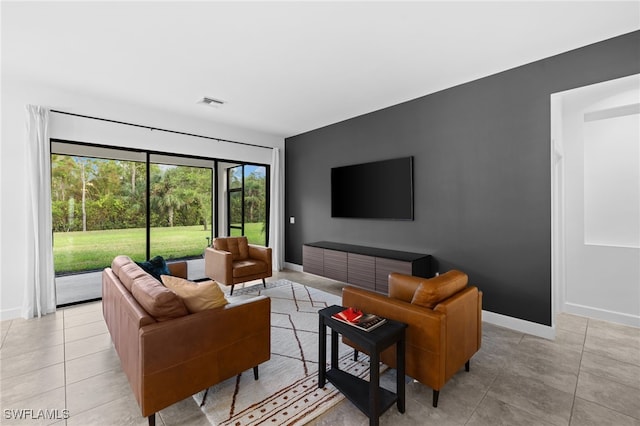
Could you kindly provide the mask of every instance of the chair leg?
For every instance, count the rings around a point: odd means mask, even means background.
[[[259,375],[258,366],[254,366],[256,367],[253,367],[254,377],[255,380],[258,380],[259,379]]]
[[[266,283],[265,278],[262,278],[263,283],[263,287],[266,288]]]
[[[434,388],[433,393],[433,407],[437,407],[439,394],[439,390],[435,390]]]
[[[465,363],[465,368],[466,372],[469,372],[470,370],[470,360]]]
[[[148,417],[148,425],[151,426],[155,426],[155,413],[154,413],[149,416]]]
[[[354,349],[353,360],[353,361],[357,361],[358,359],[359,351]]]
[[[233,284],[231,287],[230,295],[232,295],[233,294],[234,286]]]

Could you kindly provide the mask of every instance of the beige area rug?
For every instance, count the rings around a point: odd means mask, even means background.
[[[210,388],[202,409],[212,425],[303,425],[325,412],[345,397],[329,383],[322,389],[318,389],[317,375],[318,369],[318,310],[341,302],[339,297],[319,290],[286,280],[279,280],[267,284],[266,290],[262,285],[235,289],[233,294],[263,294],[271,297],[271,359],[259,366],[259,380],[254,380],[253,371],[249,370],[237,376]],[[340,342],[339,356],[340,369],[367,380],[369,368],[368,357],[362,353],[358,361],[353,361],[353,350]],[[201,392],[193,397],[199,405],[205,392]],[[331,334],[328,329],[327,353],[329,351]]]

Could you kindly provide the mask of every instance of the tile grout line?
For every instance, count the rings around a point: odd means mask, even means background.
[[[548,420],[544,418],[539,418],[538,414],[534,413],[525,407],[505,401],[499,398],[498,399],[499,401],[506,405],[523,411],[536,418],[548,423],[553,423],[552,420]],[[520,345],[524,341],[528,334],[526,333],[522,333],[519,340],[515,346]],[[506,374],[504,369],[496,376],[491,384],[491,386],[497,381],[500,376]],[[569,421],[566,426],[570,426],[571,414],[570,412]],[[569,392],[561,391],[566,393],[569,394]],[[487,394],[490,389],[489,387]],[[575,393],[574,396],[575,399]]]
[[[602,404],[598,401],[585,400],[586,401],[597,405],[606,409],[625,416],[635,419],[640,420],[640,418],[636,418],[635,416],[618,411],[618,410]],[[585,331],[585,338],[581,355],[581,363],[582,361],[582,355],[584,352],[593,353],[589,351],[584,349],[584,345],[586,344],[586,339],[589,326],[589,322],[593,319],[589,318],[587,320],[587,328]],[[629,363],[613,358],[603,355],[595,354],[619,363],[623,363],[631,365],[635,365],[636,364]],[[627,386],[627,385],[611,378],[605,378],[611,381],[622,385]],[[574,397],[574,405],[577,397],[577,382],[576,384],[576,391]],[[593,373],[588,373],[594,375],[599,376]],[[572,415],[573,413],[573,405],[572,407]],[[578,373],[580,375],[580,369]]]
[[[573,418],[575,405],[577,394],[578,385],[580,380],[580,375],[582,366],[582,362],[587,335],[589,324],[589,319],[587,319],[587,325],[586,325],[582,342],[580,354],[580,358],[577,375],[576,380],[576,384],[574,388],[573,395],[572,403],[570,411],[569,422],[570,426]]]
[[[473,409],[469,417],[464,424],[467,425],[471,420],[476,412],[478,408],[486,398],[494,383],[496,382],[498,378],[502,373],[503,372],[499,372],[493,379],[489,385],[488,385],[486,390],[484,394],[480,400]]]
[[[63,334],[63,372],[64,394],[64,405],[66,410],[68,410],[67,387],[67,370],[66,347],[66,314],[65,310],[62,310]],[[67,426],[68,419],[65,419],[64,422],[65,426]],[[71,414],[69,411],[69,418]]]
[[[502,374],[504,374],[504,370],[499,370],[499,371],[488,386],[484,394],[480,400],[473,409],[469,417],[463,424],[468,425],[471,420],[476,412],[478,408],[486,398],[491,388]],[[520,344],[524,338],[524,334],[522,334],[516,346]],[[502,401],[503,403],[511,405],[503,401]],[[483,339],[484,341],[484,334]]]
[[[508,402],[504,401],[501,401],[506,404],[522,410],[537,418],[539,418],[537,414],[531,412],[527,409],[525,407],[521,407],[517,405],[514,405]],[[516,346],[519,346],[525,339],[527,335],[526,333],[522,333],[521,336],[520,340],[517,344]],[[500,374],[504,374],[504,370],[503,372]],[[542,420],[546,422],[546,419]],[[570,424],[570,420],[568,424],[569,426]],[[548,422],[551,423],[551,421]]]
[[[2,348],[4,347],[4,343],[13,325],[13,320],[8,320],[9,324],[7,329],[6,332],[2,338],[2,339],[0,342],[0,348]]]

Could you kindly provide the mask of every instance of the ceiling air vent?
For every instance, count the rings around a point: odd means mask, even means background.
[[[209,107],[219,108],[225,104],[226,102],[222,100],[208,97],[204,97],[197,103],[211,106]]]

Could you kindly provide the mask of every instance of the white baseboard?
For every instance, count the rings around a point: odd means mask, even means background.
[[[483,321],[496,325],[525,333],[552,340],[555,339],[555,328],[507,316],[486,311],[483,310]],[[284,267],[292,271],[303,272],[303,266],[297,264],[285,262]]]
[[[554,340],[556,333],[555,328],[548,326],[503,315],[483,310],[482,315],[483,322],[485,322],[517,331],[540,337],[547,339]]]
[[[572,303],[564,303],[563,312],[601,320],[640,328],[640,316],[636,316],[629,314],[606,310]]]
[[[15,308],[11,309],[7,309],[0,311],[0,321],[10,320],[20,318],[21,316],[21,308]]]
[[[286,270],[287,269],[298,272],[303,272],[303,267],[302,265],[294,264],[295,263],[284,262],[284,266]]]
[[[492,324],[548,339],[554,340],[556,335],[555,327],[544,325],[483,310],[483,321]],[[640,316],[636,316],[628,314],[611,311],[565,302],[563,312],[582,316],[626,325],[636,327],[640,327]],[[284,265],[286,269],[299,272],[303,272],[303,266],[297,264],[285,262]]]

